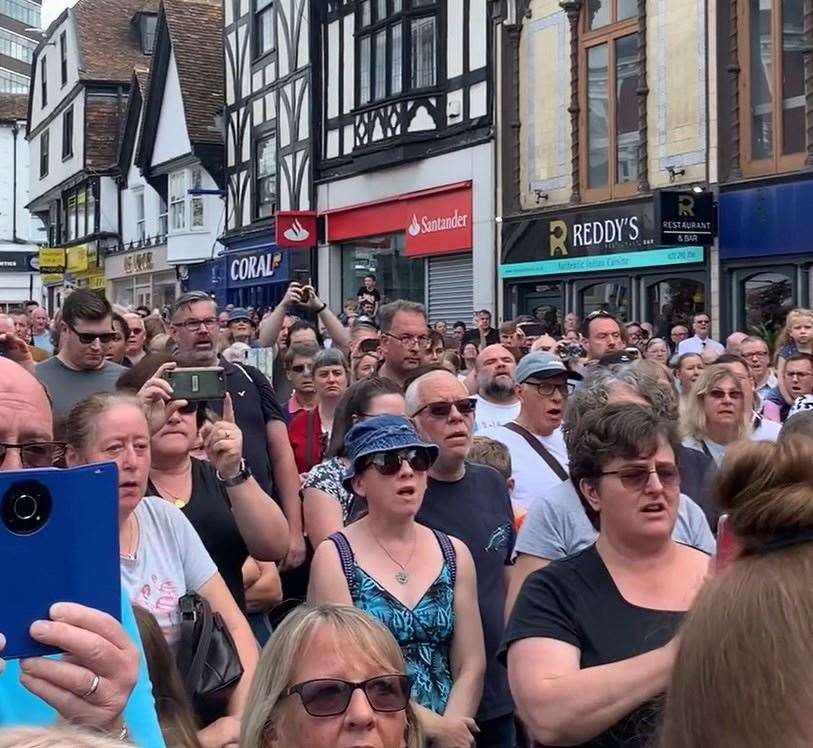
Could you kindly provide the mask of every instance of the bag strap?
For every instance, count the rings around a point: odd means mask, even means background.
[[[540,441],[525,429],[514,422],[504,424],[505,428],[523,437],[532,449],[545,461],[548,466],[560,480],[566,481],[570,478],[567,472],[558,461]]]
[[[448,535],[437,530],[433,530],[441,549],[444,560],[450,570],[452,587],[455,587],[457,570],[456,557],[456,552],[452,543]]]
[[[249,373],[242,365],[238,363],[232,364],[237,367],[253,385],[257,386],[253,378]]]
[[[327,537],[333,542],[339,555],[343,573],[352,598],[355,588],[355,558],[351,547],[346,537],[342,532],[336,532]]]
[[[201,596],[189,594],[183,597],[179,603],[181,607],[181,640],[195,642],[195,650],[189,667],[184,676],[184,681],[190,696],[196,696],[192,691],[194,684],[198,683],[206,662],[214,627],[214,617],[205,600]],[[194,635],[197,622],[200,622],[200,634],[196,641]]]

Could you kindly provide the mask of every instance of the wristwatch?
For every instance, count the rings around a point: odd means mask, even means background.
[[[224,478],[219,471],[216,471],[216,478],[226,487],[235,487],[247,481],[252,475],[250,468],[246,465],[245,459],[242,459],[240,465],[240,470],[236,475],[230,478]]]

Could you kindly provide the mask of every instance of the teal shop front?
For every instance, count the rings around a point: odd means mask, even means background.
[[[652,198],[607,206],[548,211],[517,219],[505,219],[502,226],[502,247],[499,275],[504,291],[503,318],[510,319],[522,314],[531,315],[545,322],[555,332],[568,312],[574,312],[581,318],[599,309],[609,311],[625,321],[647,321],[655,325],[657,335],[666,336],[671,325],[686,321],[695,313],[707,310],[709,282],[706,250],[701,246],[660,246],[657,241],[654,204]]]

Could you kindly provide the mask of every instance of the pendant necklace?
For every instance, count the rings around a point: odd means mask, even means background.
[[[166,489],[166,487],[162,485],[151,476],[151,480],[154,486],[164,499],[171,501],[177,508],[182,509],[188,504],[191,498],[187,498],[178,495]],[[191,474],[191,463],[188,470]]]
[[[417,543],[417,531],[414,532],[412,548],[406,563],[402,564],[395,558],[390,553],[382,543],[378,539],[368,526],[371,535],[376,543],[384,552],[387,556],[395,565],[399,567],[399,571],[394,574],[395,580],[402,585],[406,585],[409,580],[409,576],[407,572],[407,568],[411,562],[415,552]]]

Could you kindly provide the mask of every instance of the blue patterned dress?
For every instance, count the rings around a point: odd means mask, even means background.
[[[450,649],[454,631],[454,587],[456,575],[455,551],[447,535],[433,530],[442,550],[444,561],[441,571],[413,609],[408,608],[357,565],[350,545],[343,533],[336,533],[329,538],[336,545],[354,605],[379,621],[390,630],[401,648],[412,684],[412,698],[421,705],[439,714],[444,713],[452,685],[450,662]]]

